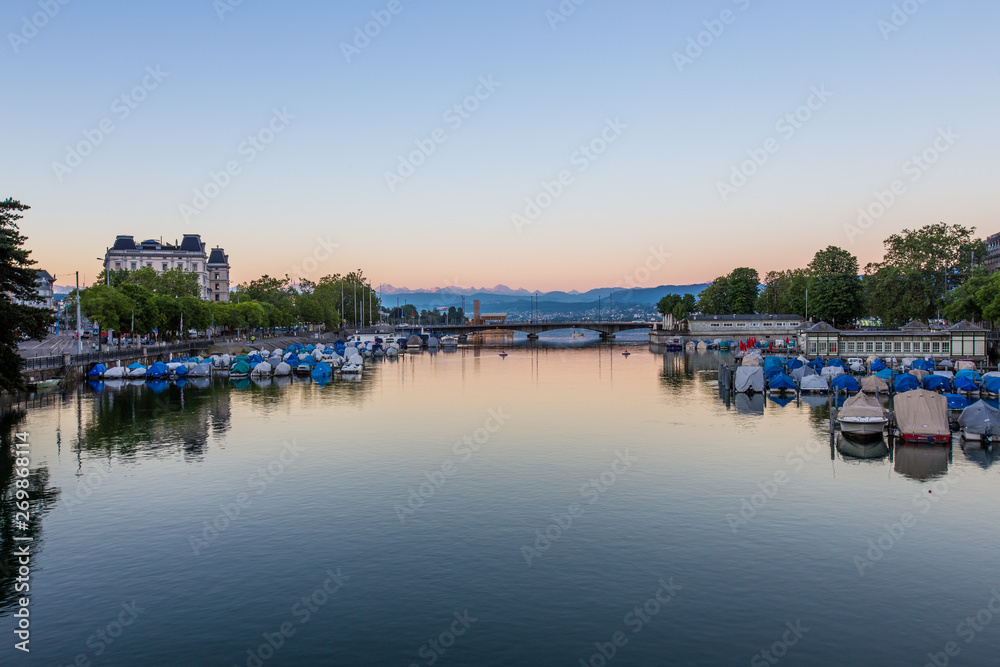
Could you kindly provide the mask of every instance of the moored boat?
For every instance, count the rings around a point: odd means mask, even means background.
[[[887,421],[886,411],[875,397],[860,391],[845,401],[836,418],[842,433],[858,437],[868,437],[881,436]]]
[[[948,416],[947,400],[943,395],[923,389],[916,389],[895,396],[893,403],[898,432],[905,441],[922,442],[950,442],[950,430]]]

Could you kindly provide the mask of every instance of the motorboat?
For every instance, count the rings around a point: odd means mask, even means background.
[[[584,338],[585,336],[584,332],[576,330],[575,330],[571,332],[571,338],[577,339],[580,338]]]
[[[982,400],[979,400],[965,408],[961,413],[958,419],[958,424],[964,439],[971,441],[989,440],[995,429],[1000,436],[1000,411]]]
[[[736,393],[763,393],[765,384],[765,378],[763,366],[750,366],[742,365],[737,367],[734,382]]]
[[[854,436],[868,437],[881,436],[887,421],[886,411],[875,397],[860,391],[847,399],[837,415],[836,419],[842,433]]]
[[[829,386],[827,378],[821,375],[815,374],[813,375],[804,375],[800,382],[800,391],[803,393],[813,393],[824,394],[829,392]]]
[[[950,442],[950,433],[947,400],[943,395],[923,389],[917,389],[896,395],[893,402],[897,428],[904,441],[929,442]]]
[[[440,346],[443,348],[454,348],[458,346],[458,339],[456,336],[446,335],[440,339]]]
[[[357,375],[361,373],[363,369],[363,364],[359,358],[355,356],[343,364],[340,368],[341,374],[352,375]]]
[[[886,442],[881,438],[876,441],[869,440],[867,441],[856,438],[847,432],[843,432],[840,437],[836,439],[836,447],[842,456],[854,459],[868,460],[881,459],[888,455],[889,451]]]

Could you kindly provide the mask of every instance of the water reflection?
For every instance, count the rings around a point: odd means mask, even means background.
[[[947,474],[952,452],[951,446],[902,444],[902,441],[897,441],[894,451],[894,468],[896,472],[906,477],[917,481],[924,482],[940,478]]]
[[[888,456],[890,452],[887,443],[881,438],[875,441],[865,441],[853,439],[841,433],[837,435],[836,444],[837,451],[841,453],[842,457],[845,461],[858,460],[880,460]]]

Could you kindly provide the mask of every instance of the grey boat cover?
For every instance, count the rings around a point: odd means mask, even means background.
[[[813,374],[815,375],[808,375],[803,377],[800,383],[800,389],[804,391],[825,391],[829,390],[829,383],[826,377]]]
[[[885,411],[878,399],[863,392],[859,392],[846,400],[839,413],[840,418],[885,418]]]
[[[758,393],[763,392],[765,376],[762,367],[756,366],[741,366],[737,367],[735,378],[735,388],[738,393],[743,393],[747,392],[751,389]]]
[[[804,365],[791,371],[791,376],[797,383],[801,383],[803,377],[812,375],[816,375],[816,371],[812,367]]]
[[[839,375],[844,374],[844,369],[839,366],[826,366],[821,370],[820,374],[829,380]]]
[[[959,426],[968,432],[982,435],[996,431],[1000,435],[1000,411],[980,399],[964,409],[958,419]]]
[[[870,375],[863,378],[860,384],[861,391],[868,394],[873,394],[877,392],[887,393],[889,389],[887,382],[885,380],[874,375]]]
[[[947,399],[942,395],[923,389],[918,389],[896,395],[894,401],[895,415],[900,432],[905,435],[924,436],[942,435],[950,433],[947,406]]]

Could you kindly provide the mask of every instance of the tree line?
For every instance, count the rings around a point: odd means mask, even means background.
[[[979,321],[1000,319],[1000,273],[991,274],[982,263],[986,258],[986,244],[975,236],[975,228],[937,223],[913,230],[905,229],[884,240],[884,255],[881,261],[870,263],[861,272],[856,256],[834,245],[818,251],[806,267],[766,272],[762,282],[756,269],[740,266],[727,275],[718,277],[701,292],[693,305],[679,295],[669,295],[660,301],[659,312],[681,318],[692,312],[710,315],[735,314],[793,314],[827,322],[837,327],[850,327],[863,320],[878,322],[882,327],[899,327],[910,321],[943,318],[953,321],[968,320]]]

